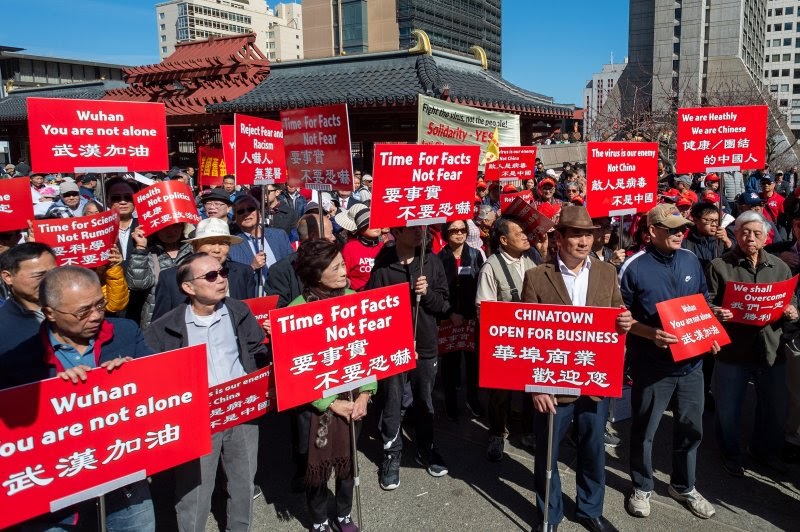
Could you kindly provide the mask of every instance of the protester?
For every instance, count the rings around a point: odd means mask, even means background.
[[[233,203],[230,199],[230,194],[221,188],[217,188],[202,196],[200,201],[207,217],[212,218],[224,219],[227,223],[231,217],[229,216]]]
[[[481,303],[485,301],[493,301],[520,302],[525,272],[535,267],[535,263],[526,255],[531,246],[528,238],[517,221],[506,217],[500,217],[495,223],[492,230],[492,249],[497,250],[488,257],[480,270],[475,300],[479,320]],[[512,392],[508,390],[490,389],[488,403],[488,444],[486,454],[488,461],[497,462],[503,460],[505,440],[508,435],[508,421],[511,408],[512,394],[521,392]],[[532,406],[530,401],[523,400],[523,431],[520,442],[526,447],[531,449],[535,446],[532,430]]]
[[[229,197],[229,201],[233,204],[235,203],[238,196],[236,189],[236,180],[235,176],[231,174],[228,174],[223,177],[222,185],[222,189]]]
[[[119,215],[120,220],[118,242],[123,257],[123,261],[127,261],[128,258],[135,246],[135,242],[131,237],[132,232],[138,227],[138,221],[134,216],[133,194],[138,190],[135,184],[122,178],[117,177],[110,179],[106,182],[106,197],[110,210],[116,211]]]
[[[759,194],[752,192],[742,194],[739,198],[739,214],[748,211],[753,211],[763,216],[768,224],[769,228],[766,243],[768,245],[785,241],[782,231],[765,213],[765,204],[764,200]]]
[[[690,201],[690,205],[697,202],[698,200],[697,194],[691,190],[693,180],[691,175],[684,174],[675,177],[674,184],[680,196]]]
[[[377,390],[377,382],[361,386],[351,397],[337,394],[314,401],[300,412],[300,431],[299,440],[302,453],[307,455],[307,467],[305,475],[306,499],[313,524],[312,531],[331,531],[328,516],[328,491],[327,482],[331,474],[336,472],[335,497],[336,516],[335,529],[344,532],[358,532],[358,527],[353,521],[351,513],[353,501],[354,477],[349,423],[355,423],[356,439],[360,431],[360,420],[364,418],[371,395]],[[298,249],[295,269],[303,285],[302,293],[289,306],[355,293],[347,288],[346,266],[337,244],[325,240],[315,239],[304,242]]]
[[[449,314],[447,280],[438,257],[426,253],[424,263],[421,256],[422,232],[421,227],[403,227],[390,229],[396,241],[394,246],[384,248],[377,257],[366,290],[398,284],[409,284],[412,300],[419,299],[415,318],[416,324],[416,352],[418,357],[415,370],[392,376],[382,381],[381,386],[384,401],[380,425],[384,456],[379,475],[379,482],[382,489],[391,491],[400,485],[400,462],[403,445],[401,430],[403,393],[406,383],[410,381],[413,396],[417,451],[415,459],[434,477],[445,476],[449,472],[435,444],[434,431],[434,409],[432,393],[437,371],[438,349],[438,332],[437,317]]]
[[[719,308],[718,314],[731,340],[716,356],[713,386],[716,408],[717,441],[722,453],[724,469],[734,477],[743,477],[742,452],[739,443],[742,405],[750,382],[754,382],[756,394],[756,415],[748,452],[753,459],[780,472],[786,472],[786,466],[779,460],[783,444],[783,427],[787,405],[786,367],[781,338],[784,323],[798,321],[795,297],[790,304],[785,306],[781,320],[768,326],[752,325],[727,322],[733,315],[729,308]],[[748,211],[737,217],[735,229],[737,245],[736,249],[712,261],[707,271],[709,296],[714,305],[721,307],[728,282],[771,283],[788,280],[792,275],[788,266],[776,257],[764,251],[768,227],[763,217],[754,211]]]
[[[167,313],[151,323],[145,334],[148,345],[159,353],[193,345],[206,344],[209,386],[216,386],[256,371],[268,363],[263,330],[246,305],[226,295],[228,291],[227,269],[217,258],[201,251],[186,258],[178,268],[175,280],[188,301],[178,304]],[[217,474],[218,464],[222,463],[227,481],[227,529],[232,530],[249,530],[252,525],[252,510],[259,434],[257,420],[240,424],[212,435],[212,451],[206,455],[178,466],[174,469],[177,522],[179,530],[201,532],[205,531]]]
[[[784,197],[779,194],[775,191],[775,179],[768,174],[761,178],[761,191],[760,195],[764,202],[764,207],[762,215],[764,216],[776,226],[780,227],[784,226]]]
[[[299,217],[296,210],[297,204],[293,210],[287,203],[278,200],[285,189],[280,185],[271,184],[262,188],[267,195],[265,200],[266,210],[266,225],[272,227],[284,230],[292,241],[298,239],[293,232],[295,228]]]
[[[49,213],[53,208],[66,207],[71,217],[79,217],[83,215],[83,210],[88,200],[80,196],[79,189],[75,183],[66,182],[61,184],[59,189],[60,199],[53,204],[48,212],[47,217],[51,217]]]
[[[785,198],[792,192],[792,188],[789,182],[785,180],[784,171],[778,171],[775,176],[775,186],[774,191],[778,194]]]
[[[533,393],[536,442],[535,475],[537,512],[541,523],[544,519],[545,492],[547,483],[548,425],[549,413],[555,415],[553,432],[550,493],[547,521],[553,531],[564,517],[560,476],[558,470],[559,445],[574,421],[578,448],[576,514],[578,523],[595,532],[615,530],[603,515],[605,484],[605,466],[604,435],[610,400],[587,396],[573,397]],[[526,272],[521,301],[528,303],[621,308],[616,321],[617,332],[622,335],[628,332],[632,323],[631,313],[624,308],[616,277],[616,267],[590,257],[595,232],[599,229],[591,220],[585,208],[576,207],[565,210],[556,228],[558,252],[554,260]]]
[[[535,204],[538,209],[539,205],[547,203],[552,204],[559,204],[562,202],[555,198],[556,188],[557,183],[556,178],[556,173],[552,170],[547,170],[545,177],[540,180],[537,186],[538,190],[538,200]]]
[[[45,187],[45,183],[44,174],[40,173],[35,173],[31,175],[30,174],[31,192],[32,199],[34,207],[38,203],[43,201],[47,201],[41,194],[42,189]]]
[[[613,250],[610,246],[611,239],[613,232],[613,226],[610,218],[604,217],[593,220],[597,224],[597,228],[594,232],[590,256],[601,261],[607,262],[619,269],[626,258],[624,249],[618,248]]]
[[[140,329],[132,321],[105,317],[106,302],[97,275],[89,269],[73,266],[64,266],[49,270],[41,281],[38,298],[46,321],[41,325],[41,334],[35,334],[0,357],[0,390],[53,377],[91,386],[93,379],[90,370],[96,368],[114,371],[131,359],[153,354],[145,343]],[[110,532],[134,530],[143,532],[155,530],[155,519],[147,480],[139,480],[105,494],[106,517],[105,526]],[[23,525],[22,529],[41,530],[69,530],[95,527],[98,520],[94,501],[88,501],[36,519]]]
[[[350,234],[347,242],[342,249],[342,254],[344,258],[349,282],[349,287],[356,292],[364,289],[368,281],[377,256],[383,247],[383,243],[381,239],[381,228],[370,228],[370,208],[363,204],[355,204],[353,207],[336,215],[334,219],[339,226]]]
[[[86,216],[96,214],[103,210],[101,206],[98,202],[93,200],[89,200],[84,206],[82,216]]]
[[[485,260],[478,250],[467,244],[467,224],[462,220],[455,220],[444,225],[444,233],[447,239],[447,245],[438,253],[448,282],[448,290],[451,313],[448,319],[456,326],[460,326],[466,321],[476,319],[475,296],[477,290],[478,274]],[[460,414],[457,395],[461,379],[462,357],[464,362],[466,381],[466,403],[472,415],[478,418],[484,414],[478,395],[478,360],[477,349],[463,349],[446,353],[441,359],[445,399],[446,414],[449,419],[456,420]],[[477,344],[477,332],[469,340]]]
[[[682,248],[693,252],[698,258],[703,269],[714,259],[720,257],[734,246],[725,229],[720,226],[720,210],[712,204],[705,202],[700,202],[691,207],[690,218],[693,222],[682,242]]]
[[[80,183],[79,190],[81,197],[90,201],[92,200],[96,200],[95,191],[97,186],[98,180],[97,174],[91,173],[87,173],[82,175],[78,181]]]
[[[663,330],[656,308],[656,303],[688,295],[701,294],[708,299],[705,277],[697,257],[681,247],[683,230],[693,223],[682,217],[674,205],[660,204],[649,211],[646,220],[650,242],[647,247],[626,261],[620,272],[620,288],[625,306],[632,311],[634,322],[627,339],[632,388],[631,396],[632,418],[630,441],[630,465],[633,490],[627,501],[627,510],[636,517],[648,517],[650,513],[650,500],[654,487],[652,456],[653,440],[664,412],[674,397],[672,467],[668,492],[671,497],[685,504],[695,516],[705,519],[714,515],[715,509],[695,488],[696,459],[703,432],[702,417],[704,400],[702,358],[698,357],[678,362],[673,361],[668,348],[679,341],[677,337]]]

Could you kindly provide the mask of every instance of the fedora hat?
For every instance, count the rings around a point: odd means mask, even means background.
[[[562,209],[558,224],[557,225],[557,229],[569,227],[577,229],[581,229],[594,230],[599,228],[599,226],[593,224],[591,217],[590,217],[586,208],[582,206],[573,205],[567,208]]]
[[[360,203],[356,203],[348,209],[337,214],[334,219],[339,226],[350,232],[355,232],[369,226],[370,209],[364,204]]]
[[[231,246],[243,242],[243,239],[237,236],[231,236],[227,221],[216,218],[208,218],[199,222],[192,238],[183,241],[192,243],[206,239],[225,238]]]

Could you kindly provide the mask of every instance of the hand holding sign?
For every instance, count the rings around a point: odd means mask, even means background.
[[[657,303],[656,307],[662,323],[663,330],[657,330],[654,340],[657,346],[671,349],[674,361],[680,361],[710,352],[715,353],[719,351],[720,346],[728,344],[730,340],[725,330],[716,318],[709,307],[703,295],[696,294]]]

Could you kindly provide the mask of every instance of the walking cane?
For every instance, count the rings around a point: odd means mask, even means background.
[[[101,532],[107,532],[106,519],[106,504],[104,495],[100,495],[97,500],[98,508],[98,530]]]
[[[357,522],[360,530],[364,530],[364,526],[362,518],[362,509],[360,487],[360,483],[356,437],[355,426],[355,421],[351,420],[350,424],[351,448],[351,459],[353,471],[353,475],[357,515]],[[348,392],[350,401],[354,402],[352,390]]]
[[[266,188],[265,186],[261,186],[260,218],[261,222],[261,241],[265,241],[265,236],[267,224],[267,220],[265,216]],[[259,297],[263,297],[265,288],[264,286],[263,265],[258,271],[258,283],[257,292]],[[257,255],[261,251],[261,242],[256,241],[255,251]]]
[[[428,228],[427,224],[422,226],[423,231],[421,248],[420,265],[420,276],[424,275],[423,271],[426,247],[427,245],[427,236]],[[415,310],[414,317],[414,330],[415,346],[416,344],[416,340],[417,326],[420,302],[421,302],[421,294],[416,294]]]
[[[555,414],[550,411],[548,422],[547,460],[546,471],[546,482],[543,515],[542,531],[547,532],[548,524],[549,506],[551,489],[552,467],[552,450],[553,444],[554,422]],[[550,395],[550,398],[553,403],[555,402],[555,395]]]

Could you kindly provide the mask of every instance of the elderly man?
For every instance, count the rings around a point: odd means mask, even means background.
[[[48,216],[51,211],[60,207],[62,208],[66,207],[71,216],[76,217],[83,216],[83,210],[89,199],[81,197],[78,185],[72,182],[64,182],[59,186],[60,200],[55,202],[48,212]]]
[[[57,376],[75,383],[92,381],[91,369],[101,367],[111,372],[130,359],[153,354],[144,341],[141,331],[135,323],[126,319],[105,318],[105,300],[98,277],[93,271],[75,266],[64,266],[47,272],[39,287],[39,298],[46,321],[41,326],[41,332],[0,356],[0,389],[38,381]],[[122,530],[150,531],[155,529],[154,513],[147,480],[142,480],[113,491],[105,496],[107,508],[106,526],[109,531]],[[74,505],[60,512],[36,519],[30,524],[32,530],[71,530],[96,524],[97,515],[93,502]]]
[[[209,386],[216,386],[256,371],[267,363],[267,355],[262,328],[244,303],[226,296],[228,289],[227,271],[216,258],[201,252],[188,257],[177,269],[177,283],[190,302],[180,304],[150,325],[146,333],[146,341],[156,351],[166,351],[193,345],[206,344]],[[233,531],[248,531],[251,525],[258,442],[258,427],[256,423],[245,423],[212,435],[212,453],[175,468],[176,501],[175,505],[179,531],[203,532],[206,528],[220,458],[227,477],[227,529]]]
[[[230,235],[228,224],[223,220],[215,218],[207,218],[198,224],[194,237],[183,241],[191,243],[195,253],[206,253],[218,260],[219,264],[224,267],[229,276],[229,280],[226,284],[229,296],[238,299],[245,299],[255,297],[256,287],[252,267],[229,260],[228,256],[231,246],[242,243],[242,238]],[[179,285],[176,281],[177,268],[171,268],[161,272],[155,288],[155,301],[152,320],[155,320],[185,301],[186,297],[179,289]]]
[[[230,218],[229,214],[233,205],[229,193],[222,189],[216,188],[201,197],[200,201],[203,206],[205,213],[208,218],[218,218],[227,222]]]
[[[528,255],[530,244],[527,236],[518,222],[510,218],[500,217],[494,223],[491,236],[491,247],[497,251],[489,256],[479,272],[475,303],[479,317],[481,303],[485,301],[495,301],[516,302],[520,301],[525,276],[527,271],[536,266],[534,262]],[[491,389],[489,393],[488,412],[488,444],[486,454],[488,461],[499,462],[503,459],[505,439],[508,434],[508,421],[511,405],[512,392],[507,390]],[[531,448],[535,445],[532,434],[530,401],[525,400],[522,404],[529,408],[523,410],[526,419],[521,440],[524,446]]]
[[[559,397],[554,401],[549,394],[533,394],[536,441],[535,476],[537,508],[540,520],[544,519],[544,502],[546,486],[548,421],[549,413],[555,414],[554,439],[552,446],[552,475],[548,514],[548,528],[554,530],[564,516],[560,479],[557,465],[559,444],[574,421],[578,445],[576,514],[579,522],[588,529],[597,532],[617,530],[603,516],[605,472],[604,434],[610,399],[582,396],[577,398]],[[632,325],[631,313],[624,308],[616,277],[616,269],[612,264],[590,257],[596,229],[585,207],[576,206],[565,210],[556,228],[558,253],[551,262],[527,271],[521,301],[530,303],[620,308],[621,312],[617,318],[617,333],[626,334]]]
[[[717,441],[722,453],[724,470],[736,477],[743,477],[742,452],[739,444],[741,410],[749,382],[754,382],[756,393],[756,405],[755,424],[750,440],[748,452],[753,459],[783,473],[786,468],[779,458],[783,443],[783,426],[787,404],[786,369],[784,352],[781,338],[784,323],[797,321],[796,297],[791,304],[785,306],[781,320],[766,326],[724,322],[732,317],[730,309],[721,307],[718,311],[732,343],[723,347],[717,357],[713,380],[713,391],[716,402],[716,419]],[[787,280],[792,277],[790,269],[784,262],[763,250],[769,226],[761,215],[751,210],[738,216],[735,226],[737,248],[712,261],[707,271],[709,292],[712,303],[718,306],[722,305],[727,282],[770,283]]]
[[[659,302],[696,294],[708,297],[705,275],[695,254],[681,248],[682,236],[686,226],[693,223],[682,216],[674,204],[661,204],[649,210],[646,221],[651,244],[626,261],[620,271],[620,288],[625,306],[631,310],[634,322],[627,339],[627,350],[633,382],[631,398],[632,418],[630,441],[630,466],[633,491],[627,501],[627,510],[636,517],[648,517],[650,513],[650,498],[654,488],[652,456],[653,439],[664,413],[674,396],[672,468],[668,493],[674,499],[687,505],[688,509],[698,517],[706,519],[715,515],[714,507],[696,490],[696,459],[703,432],[702,418],[704,399],[702,356],[675,363],[667,347],[678,342],[678,337],[663,330],[656,307]]]

